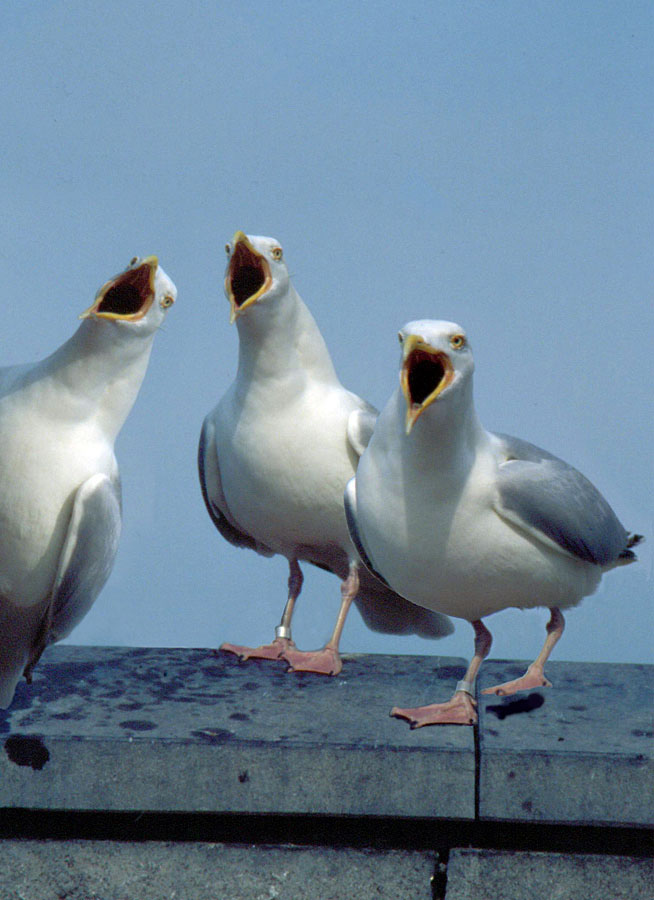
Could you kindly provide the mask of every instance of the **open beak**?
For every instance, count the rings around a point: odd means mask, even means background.
[[[155,295],[155,277],[158,265],[157,256],[150,256],[145,258],[137,265],[128,269],[105,284],[98,292],[93,304],[80,315],[81,319],[94,317],[115,320],[136,321],[144,317],[152,305]]]
[[[403,342],[403,360],[400,376],[401,385],[407,406],[406,421],[406,434],[409,434],[417,420],[422,414],[454,380],[454,370],[447,354],[430,346],[418,335],[408,335]]]
[[[272,284],[272,278],[267,260],[255,250],[245,234],[241,231],[237,231],[233,238],[233,248],[225,279],[225,292],[230,303],[230,325],[241,314],[269,290]]]

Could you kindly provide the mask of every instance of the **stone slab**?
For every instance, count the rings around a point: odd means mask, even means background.
[[[654,820],[652,793],[654,782],[654,666],[550,662],[546,672],[554,687],[517,694],[510,697],[480,696],[479,754],[479,818],[544,822],[628,825],[650,825]],[[523,675],[527,664],[513,661],[489,661],[482,667],[477,690]]]
[[[26,841],[0,841],[0,896],[5,900],[76,900],[161,900],[166,897],[184,900],[327,900],[397,900],[404,897],[413,900],[431,900],[430,880],[435,868],[434,853],[392,850],[380,852],[348,849],[257,846],[193,843],[89,841]]]
[[[455,849],[450,854],[447,870],[446,900],[650,900],[654,895],[654,862],[647,858],[578,854],[546,853],[523,851],[519,852],[471,849]]]
[[[313,813],[329,815],[369,815],[471,819],[475,813],[475,754],[473,729],[452,726],[414,730],[388,715],[391,705],[428,703],[435,688],[446,697],[466,669],[464,659],[370,655],[345,657],[342,674],[332,678],[302,673],[287,673],[285,663],[253,660],[243,664],[233,656],[199,649],[50,647],[36,669],[32,686],[20,684],[10,710],[0,712],[0,808],[266,813]]]

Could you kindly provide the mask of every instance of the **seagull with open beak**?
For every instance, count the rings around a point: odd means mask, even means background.
[[[22,673],[28,678],[46,646],[67,636],[89,610],[112,570],[121,528],[121,492],[114,442],[135,400],[146,371],[154,337],[176,296],[176,289],[153,255],[144,259],[133,258],[128,269],[104,284],[92,304],[80,317],[82,322],[72,337],[48,357],[38,363],[0,369],[0,707],[9,706]]]
[[[627,533],[604,498],[585,477],[562,460],[518,438],[486,432],[476,415],[473,399],[473,355],[464,329],[451,322],[422,320],[409,323],[399,333],[401,347],[400,384],[379,417],[354,479],[347,485],[345,503],[352,536],[365,563],[401,595],[421,606],[470,621],[475,631],[475,655],[450,701],[407,709],[394,708],[391,714],[408,720],[413,727],[438,723],[471,724],[477,720],[474,686],[476,674],[491,645],[491,635],[481,618],[508,607],[548,607],[551,614],[544,648],[522,678],[485,690],[500,696],[549,685],[543,667],[564,628],[563,608],[574,606],[595,590],[604,572],[636,559],[631,549],[641,538]]]
[[[199,476],[207,510],[218,530],[231,543],[270,556],[281,553],[289,563],[288,596],[273,642],[256,648],[224,643],[221,648],[245,658],[284,658],[292,669],[333,675],[342,670],[338,647],[348,610],[353,600],[369,628],[390,633],[414,633],[435,638],[452,630],[447,618],[410,604],[362,567],[348,533],[342,498],[346,483],[351,478],[374,425],[377,410],[341,385],[317,324],[291,283],[280,243],[273,238],[248,236],[239,230],[227,247],[225,291],[239,337],[239,358],[236,379],[204,422],[199,447]],[[304,580],[299,561],[306,561],[334,573],[341,581],[341,604],[332,636],[321,650],[298,651],[291,636],[291,618]]]

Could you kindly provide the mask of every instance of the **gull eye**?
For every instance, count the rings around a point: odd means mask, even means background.
[[[138,256],[134,256],[130,261],[129,266],[133,266],[139,261],[139,257]]]
[[[227,255],[230,255],[231,251],[231,245],[230,243],[226,243],[225,246],[225,251]]]
[[[462,334],[454,334],[450,339],[450,344],[452,348],[458,350],[463,349],[466,345],[466,337]]]
[[[281,247],[275,247],[271,249],[271,254],[274,260],[281,260],[282,258],[283,252]]]
[[[402,344],[404,340],[404,336],[402,332],[400,331],[397,336],[398,338],[399,343]]]
[[[167,309],[173,305],[174,301],[174,297],[170,294],[166,294],[160,301],[160,307],[163,309]]]

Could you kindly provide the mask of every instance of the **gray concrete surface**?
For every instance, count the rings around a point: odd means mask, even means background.
[[[4,900],[210,900],[428,900],[640,900],[653,900],[654,864],[650,858],[488,850],[469,848],[452,850],[445,870],[434,852],[395,850],[355,850],[351,848],[235,845],[215,843],[26,840],[0,841],[0,897]]]
[[[553,662],[547,665],[547,674],[554,687],[502,698],[480,695],[479,757],[479,812],[481,819],[494,819],[595,824],[645,825],[654,822],[654,666]],[[482,667],[477,690],[522,675],[527,663],[490,661]]]
[[[652,693],[654,667],[552,663],[547,672],[556,687],[502,699],[479,696],[480,726],[476,729],[452,726],[414,730],[388,716],[390,705],[418,705],[451,691],[465,668],[464,660],[426,657],[351,656],[337,678],[286,673],[283,663],[247,662],[203,650],[53,647],[46,654],[31,686],[21,685],[10,710],[0,712],[0,825],[5,807],[5,840],[0,841],[0,900],[335,900],[421,900],[654,900],[652,859],[615,855],[626,825],[652,825]],[[335,816],[319,841],[330,846],[290,846],[273,828],[274,845],[114,839],[125,834],[114,831],[104,840],[58,840],[55,818],[46,830],[24,828],[14,840],[6,809],[67,811],[75,819],[75,810],[299,814],[308,827],[313,813]],[[478,837],[496,849],[452,849],[445,871],[434,850],[355,849],[347,844],[343,822],[357,822],[353,845],[377,845],[377,816],[394,817],[400,846],[450,848]],[[595,849],[606,846],[607,854],[535,852],[545,846],[559,850],[562,822],[605,827],[593,830]],[[523,672],[523,663],[492,661],[483,667],[479,689]],[[651,833],[643,829],[629,845],[634,853],[652,852]],[[497,821],[509,822],[500,838]],[[580,838],[573,848],[588,849]]]
[[[503,852],[494,850],[456,849],[451,852],[447,868],[447,883],[446,900],[651,900],[654,896],[654,865],[651,859],[628,857],[528,852]]]
[[[466,664],[462,659],[366,655],[346,657],[343,673],[336,678],[290,673],[282,662],[249,661],[209,651],[136,648],[52,647],[38,665],[32,685],[20,684],[10,710],[0,712],[0,807],[36,809],[125,810],[237,813],[299,813],[474,819],[477,788],[479,819],[597,825],[652,825],[652,786],[654,782],[654,666],[551,662],[547,671],[555,687],[504,698],[479,696],[480,721],[476,754],[474,729],[463,726],[438,726],[411,731],[404,722],[388,717],[390,705],[420,704],[452,691]],[[524,672],[525,663],[492,661],[483,666],[478,689]]]
[[[392,850],[377,852],[350,849],[250,846],[215,844],[147,842],[142,844],[107,841],[26,841],[0,841],[0,897],[4,900],[170,900],[333,900],[432,900],[430,881],[435,865],[434,853]]]
[[[410,731],[406,724],[388,716],[391,705],[427,702],[434,693],[446,695],[465,671],[465,660],[427,657],[347,656],[342,674],[334,678],[286,672],[284,663],[259,661],[239,662],[235,657],[204,650],[67,647],[50,647],[37,667],[32,685],[20,684],[10,710],[0,712],[0,807],[47,809],[306,813],[473,818],[475,813],[475,753],[473,729],[451,726]]]

